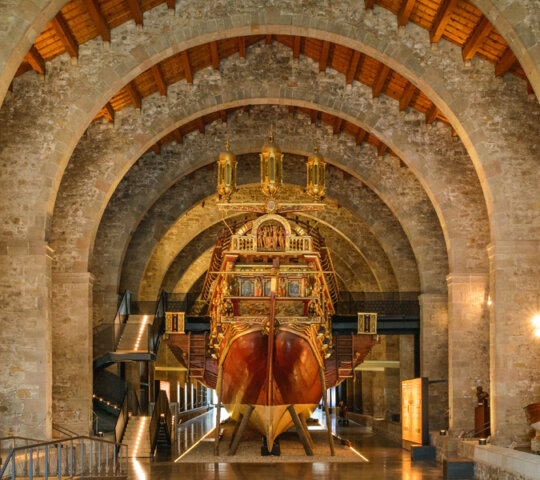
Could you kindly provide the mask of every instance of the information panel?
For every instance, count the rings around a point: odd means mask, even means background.
[[[420,445],[429,445],[428,406],[428,379],[424,377],[401,382],[402,389],[401,398],[402,439],[409,442]]]

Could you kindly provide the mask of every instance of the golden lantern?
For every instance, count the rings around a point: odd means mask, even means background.
[[[314,146],[314,153],[308,158],[307,165],[307,186],[306,190],[308,194],[316,198],[320,199],[324,198],[326,190],[325,182],[326,164],[321,156],[318,152],[318,147]]]
[[[268,139],[269,143],[263,146],[260,156],[261,164],[261,186],[263,193],[271,197],[274,197],[281,187],[283,174],[282,165],[283,155],[279,147],[275,146],[273,143],[274,139],[272,126]]]
[[[225,152],[220,153],[218,161],[218,181],[217,190],[220,198],[224,197],[229,201],[231,196],[236,190],[236,165],[237,163],[235,155],[230,150],[229,140],[227,136]]]

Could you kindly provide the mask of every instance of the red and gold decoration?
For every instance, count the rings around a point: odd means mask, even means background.
[[[225,198],[228,202],[231,196],[236,190],[236,169],[237,161],[235,155],[230,150],[229,139],[227,138],[225,149],[225,151],[220,154],[218,161],[218,182],[217,191],[220,198]]]
[[[318,152],[318,147],[314,146],[314,153],[308,158],[307,165],[307,186],[306,190],[309,195],[318,199],[323,199],[326,192],[326,186],[325,182],[326,178],[326,164],[323,159],[323,158]]]
[[[211,320],[209,333],[204,335],[169,333],[166,341],[176,357],[188,367],[191,376],[210,388],[216,388],[219,399],[239,424],[231,445],[237,445],[244,429],[249,424],[265,436],[267,449],[271,450],[277,436],[294,424],[308,454],[310,448],[305,423],[322,399],[326,403],[326,390],[353,376],[354,367],[361,363],[377,341],[377,337],[368,331],[361,335],[343,335],[338,342],[333,338],[331,320],[339,293],[330,255],[322,237],[296,217],[293,221],[287,214],[323,208],[323,203],[296,204],[279,202],[275,197],[282,183],[282,152],[274,143],[272,129],[268,144],[264,146],[261,155],[261,187],[267,198],[266,203],[218,204],[221,209],[249,212],[259,215],[233,231],[226,229],[215,247],[200,301],[206,303]],[[320,199],[324,194],[324,161],[315,151],[308,165],[308,186],[312,185],[311,194]],[[220,165],[233,164],[230,156],[220,157]],[[219,176],[218,191],[225,196],[226,190],[220,190],[225,173]],[[219,429],[216,429],[216,455],[219,449]],[[333,455],[333,438],[329,433],[329,441]]]

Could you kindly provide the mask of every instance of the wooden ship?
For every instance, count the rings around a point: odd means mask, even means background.
[[[277,202],[275,195],[281,185],[282,156],[271,135],[261,154],[261,189],[269,197],[265,203],[239,204],[223,203],[220,208],[252,212],[256,217],[232,229],[225,229],[214,250],[200,300],[206,306],[211,319],[209,332],[203,335],[185,334],[177,322],[168,321],[166,342],[175,355],[189,370],[190,374],[207,387],[216,388],[218,397],[238,425],[228,453],[233,454],[248,423],[265,437],[267,449],[271,451],[276,437],[294,424],[308,454],[312,454],[306,421],[323,399],[326,408],[330,447],[333,455],[333,446],[325,391],[352,376],[354,369],[366,356],[377,341],[376,335],[345,335],[333,337],[331,321],[338,295],[338,285],[329,252],[320,234],[290,215],[294,212],[324,208],[323,202],[290,205]],[[236,161],[227,146],[218,163],[218,193],[227,199],[234,192]],[[324,195],[325,164],[316,151],[308,160],[308,193],[319,199]],[[216,429],[216,454],[219,454],[219,429]]]

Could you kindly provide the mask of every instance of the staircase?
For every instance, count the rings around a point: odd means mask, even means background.
[[[128,446],[129,457],[151,457],[150,444],[150,416],[133,416],[129,418],[129,420],[124,435],[122,439],[122,443]]]
[[[353,346],[353,339],[352,335],[335,335],[336,349],[336,355],[338,374],[338,379],[353,378],[354,355]]]
[[[126,322],[121,336],[118,343],[116,351],[119,352],[148,351],[148,324],[153,320],[150,315],[137,315],[131,314]]]
[[[190,373],[192,377],[200,381],[203,379],[205,371],[207,335],[206,334],[190,335],[189,362]]]

